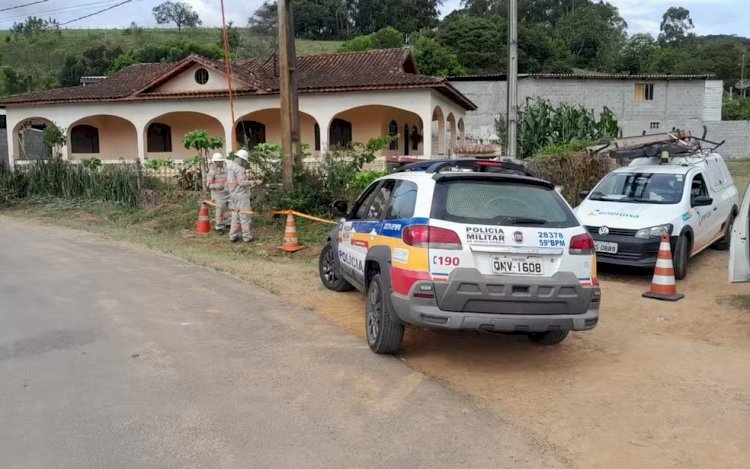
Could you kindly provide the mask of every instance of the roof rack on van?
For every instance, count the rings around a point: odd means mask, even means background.
[[[395,172],[422,171],[428,173],[438,173],[442,170],[452,168],[459,168],[463,170],[473,170],[477,172],[500,172],[525,176],[535,177],[524,165],[517,163],[485,159],[465,158],[460,159],[428,160],[412,163],[404,166]]]
[[[715,142],[705,139],[707,129],[704,125],[702,137],[693,136],[687,131],[676,129],[672,132],[657,134],[612,139],[600,145],[588,148],[590,153],[607,155],[619,159],[655,158],[660,157],[664,162],[672,158],[699,157],[704,156],[706,150],[711,153],[726,142]],[[713,146],[704,150],[702,143]]]

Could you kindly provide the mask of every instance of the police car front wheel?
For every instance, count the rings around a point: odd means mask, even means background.
[[[335,251],[330,243],[326,244],[321,252],[319,260],[319,272],[320,278],[324,286],[330,290],[339,292],[348,291],[353,289],[352,285],[342,276]]]

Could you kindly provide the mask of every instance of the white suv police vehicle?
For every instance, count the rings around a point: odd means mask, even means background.
[[[368,344],[375,353],[395,353],[401,344],[405,324],[440,329],[491,331],[527,334],[532,341],[552,345],[562,342],[571,330],[591,330],[598,322],[600,295],[593,239],[579,223],[570,207],[548,182],[522,175],[459,167],[450,162],[440,162],[424,170],[395,173],[379,179],[366,189],[331,234],[320,256],[320,278],[327,288],[338,292],[355,288],[367,294],[365,327]]]
[[[586,198],[576,209],[576,214],[595,239],[598,262],[604,263],[654,268],[662,234],[670,234],[676,279],[683,279],[687,274],[688,259],[713,245],[720,249],[728,249],[734,220],[738,213],[738,193],[724,160],[716,153],[665,158],[639,158],[607,175],[589,192],[581,193]]]

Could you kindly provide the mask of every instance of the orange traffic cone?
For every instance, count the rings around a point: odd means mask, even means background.
[[[286,252],[295,252],[305,248],[298,243],[297,233],[295,219],[292,213],[290,211],[287,216],[286,225],[284,235],[283,244],[278,248]]]
[[[207,234],[211,232],[211,227],[209,219],[209,213],[206,204],[202,203],[199,212],[198,220],[196,224],[196,234]]]
[[[670,246],[670,240],[669,235],[663,234],[662,236],[655,269],[650,291],[643,293],[643,297],[669,301],[677,301],[685,297],[683,294],[678,294],[676,288],[676,284]]]

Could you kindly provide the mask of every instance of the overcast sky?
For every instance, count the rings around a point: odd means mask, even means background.
[[[608,0],[620,9],[620,13],[628,23],[630,34],[647,31],[657,35],[661,16],[669,6],[684,6],[690,10],[698,34],[733,34],[750,36],[749,0]],[[0,12],[0,29],[8,29],[13,23],[31,15],[55,18],[62,23],[89,14],[118,3],[123,0],[0,0],[0,9],[37,1],[41,3],[16,9]],[[155,26],[151,9],[164,0],[133,0],[128,3],[103,13],[69,24],[69,28],[126,27],[133,21],[142,26]],[[248,18],[262,2],[262,0],[225,0],[227,19],[232,20],[238,25],[245,25]],[[185,0],[198,12],[205,26],[216,26],[220,24],[220,0]],[[459,6],[461,0],[445,0],[442,11],[445,15]]]

